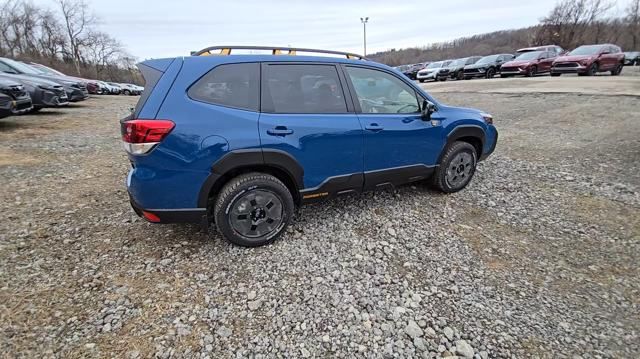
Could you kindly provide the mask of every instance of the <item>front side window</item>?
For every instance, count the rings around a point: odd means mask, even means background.
[[[188,96],[195,100],[211,104],[253,111],[258,111],[259,107],[259,94],[260,90],[259,85],[260,71],[258,63],[240,63],[238,64],[225,64],[218,66],[213,69],[194,84],[188,91]]]
[[[347,113],[347,108],[344,93],[339,79],[337,70],[334,65],[279,64],[271,64],[266,67],[265,82],[263,86],[263,111],[276,113],[317,114],[328,114]]]
[[[396,77],[381,71],[356,67],[347,67],[347,72],[350,78],[356,93],[361,109],[363,113],[383,113],[387,114],[408,113],[415,113],[420,111],[419,103],[414,89]]]

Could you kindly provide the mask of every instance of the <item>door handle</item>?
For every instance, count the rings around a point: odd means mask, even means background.
[[[285,126],[276,126],[275,128],[269,129],[267,130],[267,134],[274,136],[284,136],[293,134],[294,132],[293,130],[289,129]]]
[[[376,123],[372,123],[372,124],[365,126],[365,129],[371,131],[377,132],[383,130],[383,127],[382,127]]]

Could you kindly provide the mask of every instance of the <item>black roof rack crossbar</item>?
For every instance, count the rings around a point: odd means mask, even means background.
[[[273,55],[279,55],[286,51],[285,55],[296,55],[296,52],[321,53],[344,56],[351,59],[369,60],[364,56],[352,53],[328,50],[313,49],[289,47],[267,46],[212,46],[190,54],[193,56],[226,55],[230,55],[232,50],[270,50]]]

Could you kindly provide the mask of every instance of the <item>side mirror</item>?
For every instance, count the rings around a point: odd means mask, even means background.
[[[425,121],[429,121],[431,120],[431,116],[436,110],[435,105],[431,102],[427,100],[424,100],[422,104],[421,113],[422,119]]]

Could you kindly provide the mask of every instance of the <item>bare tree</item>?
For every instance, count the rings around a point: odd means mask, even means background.
[[[95,65],[96,77],[100,77],[102,70],[106,69],[107,65],[118,60],[119,55],[123,54],[122,45],[116,40],[103,32],[92,32],[87,37],[86,42],[87,56],[90,61]]]
[[[541,26],[537,35],[537,42],[551,43],[556,44],[565,48],[573,48],[584,42],[592,41],[597,42],[602,36],[603,23],[605,20],[605,15],[613,8],[613,3],[607,0],[560,0],[546,17],[541,20]],[[588,28],[593,31],[587,31]]]
[[[70,56],[73,60],[78,74],[80,74],[80,64],[82,60],[82,56],[81,49],[88,34],[91,25],[95,23],[97,19],[90,13],[88,6],[83,0],[57,0],[62,15],[63,21],[68,37],[69,46],[71,51]]]
[[[631,45],[633,50],[637,50],[640,40],[640,0],[632,0],[627,8],[626,13],[626,22],[627,20],[631,38]]]

